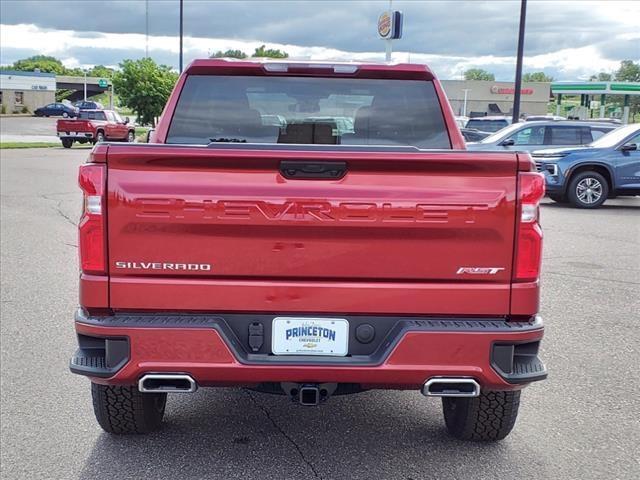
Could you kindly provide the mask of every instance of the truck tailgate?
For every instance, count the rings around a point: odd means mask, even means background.
[[[69,119],[71,120],[59,119],[57,122],[57,132],[91,132],[92,128],[89,121],[85,120]]]
[[[116,309],[251,310],[386,312],[474,313],[508,314],[514,237],[517,158],[516,153],[440,152],[260,150],[162,145],[110,146],[108,152],[108,246],[111,307]],[[341,179],[286,179],[280,162],[345,162],[347,172]]]

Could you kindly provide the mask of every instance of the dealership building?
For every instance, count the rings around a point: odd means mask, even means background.
[[[0,104],[4,107],[2,110],[7,113],[20,113],[26,108],[29,112],[33,112],[37,108],[55,101],[56,83],[56,75],[52,73],[32,72],[5,70],[0,70]]]
[[[450,102],[455,115],[477,116],[484,115],[491,115],[510,114],[513,107],[513,99],[515,90],[513,82],[505,82],[470,80],[442,80],[442,85]],[[525,115],[547,115],[551,84],[542,82],[523,82],[521,90],[520,112]]]

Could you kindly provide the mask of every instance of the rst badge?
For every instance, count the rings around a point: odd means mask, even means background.
[[[456,274],[461,275],[465,274],[476,275],[494,275],[501,271],[505,271],[505,268],[499,267],[461,267],[457,270]]]

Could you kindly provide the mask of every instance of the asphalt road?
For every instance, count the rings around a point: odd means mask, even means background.
[[[45,117],[23,116],[8,116],[0,118],[0,134],[25,135],[51,135],[55,136],[56,130],[56,122],[60,117]]]
[[[57,142],[56,129],[56,122],[59,117],[51,117],[13,116],[4,116],[0,118],[0,141],[5,142]]]
[[[93,417],[88,380],[68,373],[67,362],[75,347],[72,318],[77,302],[76,223],[81,201],[76,185],[77,167],[88,155],[88,149],[65,149],[0,150],[1,184],[1,474],[5,479],[115,479],[250,478],[397,479],[638,479],[640,471],[640,199],[617,199],[596,211],[577,210],[549,203],[541,211],[546,234],[542,312],[548,325],[542,353],[551,372],[548,380],[525,389],[517,427],[505,441],[493,444],[455,442],[445,434],[439,402],[414,392],[371,392],[333,399],[318,409],[297,407],[280,397],[233,389],[203,389],[193,395],[170,395],[164,430],[147,436],[113,437],[101,432]]]

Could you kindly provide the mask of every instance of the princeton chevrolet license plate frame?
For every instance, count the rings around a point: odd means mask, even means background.
[[[344,356],[348,355],[349,335],[349,324],[348,320],[340,318],[292,317],[275,317],[272,322],[272,334],[271,345],[272,353],[276,355],[338,356]],[[299,330],[307,327],[307,330]]]

